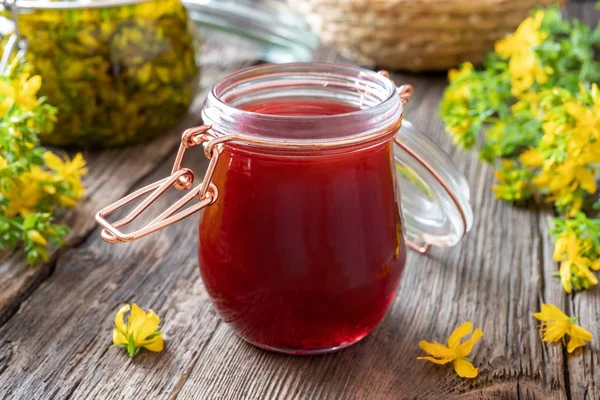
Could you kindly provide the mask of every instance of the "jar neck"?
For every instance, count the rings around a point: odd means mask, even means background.
[[[366,146],[382,140],[388,140],[399,128],[402,117],[402,104],[392,81],[374,72],[353,66],[311,63],[295,63],[291,64],[263,65],[242,70],[219,80],[208,95],[202,114],[205,124],[211,124],[214,136],[235,136],[237,141],[257,147],[264,147],[286,151],[317,150],[326,151],[348,147]],[[244,110],[249,104],[272,103],[283,101],[312,101],[347,106],[353,111],[330,115],[276,115]]]

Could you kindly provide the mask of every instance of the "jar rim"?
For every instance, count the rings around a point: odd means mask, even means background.
[[[255,145],[262,143],[268,147],[282,145],[289,147],[308,148],[338,147],[365,142],[393,133],[399,128],[402,117],[403,107],[396,87],[391,80],[373,71],[350,65],[310,63],[264,64],[243,69],[222,78],[214,84],[207,97],[202,113],[205,124],[211,125],[216,136],[234,135]],[[239,106],[262,97],[267,100],[300,97],[329,99],[353,105],[360,105],[358,110],[340,114],[307,116],[265,114],[243,109]]]
[[[124,6],[128,6],[151,1],[152,0],[82,0],[68,1],[64,0],[60,1],[38,0],[16,0],[15,4],[18,9],[44,10],[48,9],[59,10],[84,9],[93,8],[103,8]]]

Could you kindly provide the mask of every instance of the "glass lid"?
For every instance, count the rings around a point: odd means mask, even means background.
[[[421,252],[426,252],[429,246],[454,246],[471,229],[473,222],[473,213],[469,204],[470,192],[466,179],[458,170],[444,153],[409,121],[404,120],[401,128],[395,138],[396,145],[394,151],[396,173],[401,193],[401,202],[407,235],[412,247]]]
[[[259,45],[262,51],[261,57],[264,61],[278,63],[305,61],[310,61],[314,52],[318,46],[319,40],[309,29],[303,16],[292,10],[284,0],[183,0],[183,4],[188,9],[190,17],[198,26],[216,29],[246,39]]]

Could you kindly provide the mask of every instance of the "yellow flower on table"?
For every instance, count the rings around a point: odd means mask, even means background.
[[[454,368],[456,372],[460,377],[467,378],[473,378],[477,376],[478,371],[467,357],[471,352],[477,341],[483,337],[483,332],[480,328],[473,331],[473,326],[472,322],[465,322],[452,332],[448,340],[447,346],[436,342],[431,342],[422,341],[418,344],[422,350],[429,354],[429,356],[417,357],[417,359],[430,361],[441,365],[453,362]],[[471,338],[461,343],[461,340],[472,332]]]
[[[115,319],[115,326],[113,330],[113,346],[123,347],[133,359],[142,347],[152,352],[161,352],[164,347],[163,333],[158,330],[160,322],[160,318],[151,309],[146,313],[134,303],[131,307],[128,305],[123,306],[117,313]],[[126,324],[125,322],[125,313],[131,310]]]
[[[532,314],[535,318],[542,321],[541,328],[543,334],[542,341],[550,343],[555,343],[561,341],[565,342],[565,336],[568,335],[570,339],[566,349],[570,354],[577,348],[583,346],[588,342],[592,340],[592,334],[585,329],[575,324],[577,317],[569,317],[553,304],[541,304],[541,312]]]

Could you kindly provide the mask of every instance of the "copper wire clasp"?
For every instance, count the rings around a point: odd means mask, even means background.
[[[207,125],[187,129],[182,136],[180,147],[170,176],[144,187],[108,206],[99,211],[96,215],[96,220],[103,228],[101,235],[104,240],[111,243],[120,243],[133,241],[181,220],[216,201],[218,197],[218,189],[211,182],[219,156],[222,151],[222,144],[225,140],[217,140],[207,132],[211,127]],[[162,194],[172,186],[179,190],[192,190],[163,212],[144,227],[128,234],[121,232],[119,228],[132,222]],[[210,159],[208,168],[201,184],[192,189],[195,176],[191,170],[182,167],[182,162],[187,149],[201,144],[204,146],[205,155]],[[111,224],[105,219],[118,209],[149,193],[151,193],[138,206],[125,217]],[[181,211],[179,210],[197,195],[200,202]]]

